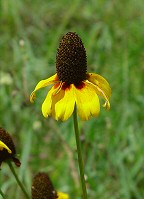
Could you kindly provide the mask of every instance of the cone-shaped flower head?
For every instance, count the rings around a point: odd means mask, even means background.
[[[39,173],[34,177],[32,187],[32,199],[69,199],[69,196],[67,194],[60,192],[57,193],[49,177],[46,173],[42,172],[43,173]]]
[[[82,81],[86,80],[87,65],[86,52],[83,44],[82,41],[78,35],[74,33],[69,32],[63,37],[59,47],[56,59],[56,63],[57,73],[58,76],[60,81],[65,82],[69,85],[71,84],[80,85]]]
[[[7,131],[6,133],[6,130],[0,127],[0,168],[3,161],[11,160],[15,162],[16,166],[20,166],[21,163],[20,162],[15,156],[16,156],[16,151],[14,143],[11,137]]]
[[[75,104],[77,105],[78,109],[78,113],[80,117],[84,120],[88,120],[92,117],[98,117],[100,110],[100,104],[98,96],[102,96],[105,100],[105,104],[103,105],[108,111],[110,108],[110,103],[111,89],[109,83],[101,76],[97,74],[93,73],[87,73],[87,62],[86,51],[83,44],[81,39],[76,33],[72,32],[68,32],[62,39],[59,46],[58,51],[56,58],[56,65],[57,73],[51,77],[47,79],[40,81],[36,86],[30,97],[30,101],[33,103],[36,97],[36,92],[40,89],[49,85],[54,84],[52,88],[48,93],[46,98],[42,105],[42,112],[45,118],[52,115],[56,120],[60,119],[64,121],[68,119],[72,114],[74,110]]]

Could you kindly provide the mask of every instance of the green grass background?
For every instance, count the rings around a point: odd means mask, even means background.
[[[89,198],[94,199],[144,199],[144,88],[144,5],[143,0],[88,0],[75,0],[71,1],[61,0],[50,1],[30,0],[0,0],[0,125],[6,129],[12,136],[16,144],[18,156],[22,163],[21,167],[15,169],[30,193],[32,177],[39,171],[45,171],[50,175],[57,190],[63,191],[69,193],[72,199],[81,199],[81,189],[79,183],[77,159],[72,117],[66,122],[57,122],[52,118],[46,119],[42,116],[41,109],[41,105],[45,97],[48,90],[46,88],[39,91],[37,100],[34,105],[29,103],[29,96],[37,83],[42,79],[48,78],[55,73],[55,59],[57,50],[61,37],[69,31],[77,32],[83,40],[87,52],[88,64],[88,71],[97,73],[103,75],[110,83],[112,88],[111,109],[108,113],[102,107],[100,117],[92,119],[86,122],[79,120],[83,149],[83,153]],[[6,194],[8,199],[23,199],[24,197],[17,185],[14,178],[10,172],[8,166],[4,163],[0,172],[0,187]]]

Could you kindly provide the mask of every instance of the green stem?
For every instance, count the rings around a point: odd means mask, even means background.
[[[7,199],[5,195],[4,194],[0,188],[0,193],[3,198],[3,199]]]
[[[86,184],[84,176],[84,167],[82,155],[81,144],[80,139],[78,126],[77,113],[76,104],[75,107],[73,115],[74,127],[75,131],[75,135],[77,147],[78,159],[80,173],[81,183],[83,194],[83,199],[87,199],[88,197],[87,198],[87,193]]]
[[[14,176],[17,182],[24,194],[27,199],[31,199],[30,198],[28,194],[23,185],[19,179],[17,175],[11,162],[9,161],[7,162],[10,168],[10,169]]]

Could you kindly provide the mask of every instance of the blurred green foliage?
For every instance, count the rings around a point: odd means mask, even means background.
[[[144,5],[142,0],[120,0],[92,0],[56,1],[24,0],[1,0],[0,5],[0,125],[8,131],[12,135],[17,147],[17,152],[22,163],[21,168],[17,169],[18,174],[23,181],[30,192],[31,188],[31,181],[33,177],[37,172],[42,171],[49,173],[57,190],[68,192],[71,196],[71,198],[78,199],[82,198],[77,171],[78,167],[77,162],[77,158],[72,118],[64,123],[55,121],[51,118],[47,119],[43,118],[41,111],[41,105],[47,92],[47,88],[39,92],[37,100],[34,105],[30,104],[29,99],[30,94],[39,80],[47,78],[55,73],[55,58],[60,39],[66,33],[70,31],[78,32],[83,41],[87,51],[88,63],[88,71],[97,73],[102,75],[110,82],[113,92],[111,102],[111,110],[107,113],[102,107],[100,117],[92,119],[86,122],[79,121],[81,132],[89,198],[96,199],[144,199],[144,193],[144,95],[143,85],[144,79],[144,29]],[[7,166],[3,163],[1,172],[0,185],[2,189],[7,195],[9,199],[20,199],[24,198]]]

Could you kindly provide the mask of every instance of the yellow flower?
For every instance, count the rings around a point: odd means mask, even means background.
[[[111,89],[109,83],[101,76],[97,74],[93,73],[87,73],[87,65],[86,52],[81,39],[76,33],[72,32],[68,32],[62,39],[58,51],[56,59],[56,63],[57,73],[49,78],[44,80],[41,80],[36,86],[30,97],[30,101],[33,103],[36,97],[36,92],[40,89],[44,87],[54,84],[54,85],[48,93],[42,105],[42,112],[44,117],[53,116],[57,120],[61,119],[62,121],[66,121],[72,114],[74,110],[75,104],[77,105],[78,109],[78,113],[82,120],[89,120],[92,116],[94,117],[98,116],[100,111],[100,104],[98,95],[103,97],[105,100],[105,104],[103,105],[108,111],[110,108],[110,103]]]
[[[34,177],[31,191],[32,191],[32,199],[45,199],[43,198],[48,199],[69,199],[69,195],[65,193],[61,192],[57,192],[55,189],[51,180],[47,174],[48,173],[42,172],[39,173]]]
[[[7,131],[6,133],[6,130],[0,127],[0,167],[1,169],[1,164],[5,161],[9,160],[14,162],[16,165],[17,166],[19,167],[21,164],[21,163],[17,157],[16,159],[16,151],[14,143],[11,137]]]

